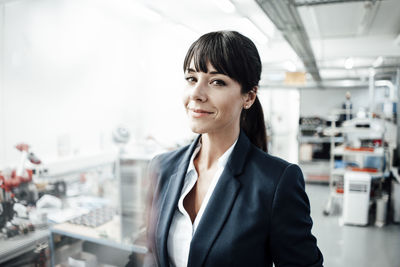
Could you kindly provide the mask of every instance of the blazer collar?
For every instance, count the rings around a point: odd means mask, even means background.
[[[238,140],[230,157],[228,160],[227,165],[230,169],[231,170],[233,175],[236,176],[242,173],[247,157],[248,152],[249,154],[251,144],[250,141],[246,135],[243,130],[241,130],[239,136]]]
[[[225,168],[217,184],[199,223],[199,225],[192,239],[191,243],[188,266],[201,266],[205,260],[209,251],[231,210],[240,187],[240,182],[234,177],[242,173],[249,150],[251,145],[249,140],[241,129],[238,140],[229,158]],[[170,226],[181,192],[189,163],[201,135],[200,134],[190,146],[180,162],[176,173],[170,177],[168,186],[161,205],[161,212],[157,230],[159,238],[160,251],[159,256],[161,266],[169,266],[169,261],[167,249],[167,240]]]
[[[200,134],[192,143],[187,150],[178,164],[176,169],[177,171],[169,177],[169,180],[167,188],[164,194],[162,202],[160,208],[160,214],[158,224],[156,231],[157,244],[160,262],[160,266],[169,266],[169,261],[167,249],[167,241],[169,230],[172,220],[181,192],[186,174],[187,169],[192,155],[201,136]],[[169,163],[174,165],[174,162]]]
[[[250,142],[245,134],[241,130],[239,137],[225,168],[217,184],[199,223],[199,225],[192,239],[189,253],[188,266],[195,267],[202,267],[211,248],[222,228],[231,211],[239,191],[241,184],[235,177],[242,173],[250,146]]]

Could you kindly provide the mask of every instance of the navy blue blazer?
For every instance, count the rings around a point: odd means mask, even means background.
[[[191,242],[188,263],[189,267],[258,266],[291,266],[322,266],[323,257],[317,246],[315,237],[311,234],[312,222],[310,211],[309,201],[304,189],[304,179],[301,171],[298,166],[267,154],[253,145],[242,131],[204,212]],[[145,259],[145,265],[162,266],[169,266],[167,247],[167,240],[170,226],[180,196],[189,162],[200,136],[192,144],[175,151],[163,154],[155,158],[152,162],[156,193],[153,199],[148,236],[150,252]]]

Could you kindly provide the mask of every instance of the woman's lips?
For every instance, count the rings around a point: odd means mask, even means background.
[[[195,109],[189,109],[189,112],[192,117],[199,118],[207,116],[213,114],[213,112],[205,111],[207,110]]]

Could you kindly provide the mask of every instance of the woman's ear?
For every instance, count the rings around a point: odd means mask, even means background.
[[[249,92],[245,94],[244,103],[244,109],[249,109],[254,102],[256,98],[258,89],[258,86],[254,86]]]

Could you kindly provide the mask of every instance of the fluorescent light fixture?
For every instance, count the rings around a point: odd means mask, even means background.
[[[348,69],[349,70],[353,68],[354,64],[354,59],[350,57],[348,58],[346,58],[344,64],[345,69]]]
[[[248,18],[246,17],[244,17],[240,19],[241,21],[240,25],[238,25],[239,31],[242,30],[245,35],[247,34],[251,39],[254,39],[254,41],[262,45],[266,45],[268,43],[268,39],[266,35],[258,29],[256,25]]]
[[[375,61],[374,61],[372,65],[375,69],[376,68],[382,65],[383,61],[383,57],[382,56],[378,56],[380,57],[377,57]]]
[[[297,68],[294,62],[290,60],[286,61],[284,63],[284,68],[289,72],[294,72],[298,69]]]
[[[400,33],[395,39],[394,43],[396,44],[394,45],[400,46]]]
[[[234,5],[231,1],[227,0],[216,0],[215,3],[223,12],[227,13],[231,13],[235,12],[236,9]]]

